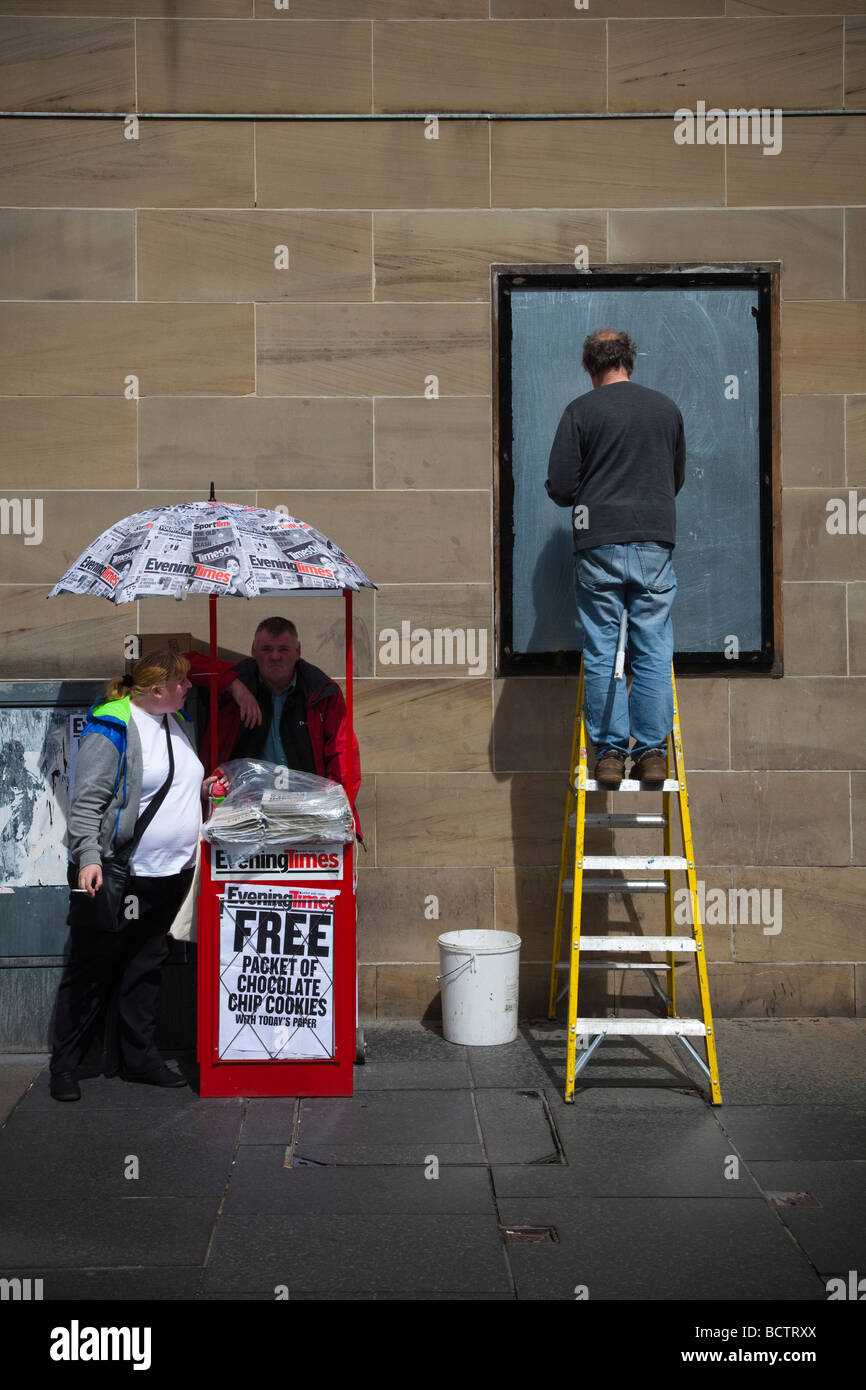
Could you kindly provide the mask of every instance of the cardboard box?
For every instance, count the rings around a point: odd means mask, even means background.
[[[136,661],[152,652],[167,649],[179,653],[191,650],[204,654],[208,654],[209,648],[208,644],[189,633],[175,633],[149,633],[129,634],[124,639],[124,654],[137,650],[138,654],[126,656],[126,673],[131,674]]]

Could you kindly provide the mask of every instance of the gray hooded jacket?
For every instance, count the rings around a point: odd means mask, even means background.
[[[131,714],[131,699],[126,697],[93,705],[81,737],[75,772],[73,793],[67,817],[66,843],[71,861],[80,867],[89,864],[101,864],[132,839],[139,812],[142,783],[142,751],[140,738]],[[174,716],[193,748],[188,717],[182,712]]]

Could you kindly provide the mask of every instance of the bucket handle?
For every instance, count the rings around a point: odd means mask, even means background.
[[[475,956],[473,953],[468,959],[450,971],[445,974],[434,976],[436,983],[447,979],[470,966],[472,967],[472,972],[475,973]]]

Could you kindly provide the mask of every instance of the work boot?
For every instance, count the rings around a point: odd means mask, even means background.
[[[596,762],[595,777],[600,787],[618,789],[625,773],[625,757],[615,750],[604,749]]]
[[[648,749],[632,766],[631,773],[633,778],[640,781],[642,785],[648,788],[658,788],[663,784],[666,774],[666,757],[663,750],[655,749]]]

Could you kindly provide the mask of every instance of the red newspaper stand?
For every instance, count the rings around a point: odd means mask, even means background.
[[[352,1096],[356,1049],[356,926],[354,844],[291,844],[250,857],[234,868],[219,849],[203,841],[198,920],[198,1056],[202,1097]],[[345,588],[347,748],[353,748],[352,649],[352,594]],[[211,688],[211,731],[216,731],[216,692]],[[212,600],[212,647],[215,651],[215,619]]]
[[[290,846],[266,863],[228,872],[204,843],[198,921],[198,1045],[202,1096],[351,1096],[356,1042],[356,943],[353,845]],[[266,509],[217,501],[212,482],[209,499],[147,509],[113,524],[83,551],[50,592],[96,594],[118,604],[148,598],[208,593],[210,620],[210,767],[217,765],[217,597],[342,592],[345,602],[346,640],[347,765],[354,747],[352,688],[352,589],[375,585],[341,550],[306,522]],[[229,928],[240,949],[221,952],[220,938]]]

